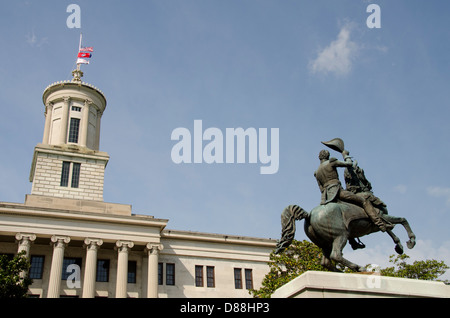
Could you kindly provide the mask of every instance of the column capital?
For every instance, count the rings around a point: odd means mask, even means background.
[[[34,234],[28,233],[24,233],[20,232],[15,235],[16,240],[20,242],[25,241],[33,242],[36,238],[36,235]]]
[[[66,236],[53,235],[51,238],[51,242],[54,243],[54,247],[62,247],[69,243],[70,241],[70,237]]]
[[[84,243],[85,247],[89,250],[89,249],[93,249],[97,250],[103,243],[103,240],[101,239],[89,238],[85,238]]]
[[[158,243],[148,243],[145,248],[144,251],[145,253],[152,254],[157,254],[161,251],[163,250],[163,245]]]
[[[47,114],[49,110],[52,110],[54,105],[54,103],[52,102],[47,102],[45,105],[45,109],[44,113]]]
[[[16,240],[18,244],[18,253],[25,252],[25,257],[29,258],[30,249],[32,242],[36,239],[36,235],[31,233],[22,233],[20,232],[15,235]]]
[[[116,247],[119,252],[126,252],[134,246],[134,243],[131,241],[126,241],[118,240],[116,243]]]

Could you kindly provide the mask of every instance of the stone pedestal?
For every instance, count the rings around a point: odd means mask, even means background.
[[[450,287],[441,282],[419,280],[402,278],[386,277],[375,274],[356,274],[308,271],[276,290],[271,298],[367,298],[382,297],[386,298],[413,297],[450,298]]]

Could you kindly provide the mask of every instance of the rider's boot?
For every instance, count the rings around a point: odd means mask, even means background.
[[[366,213],[373,222],[374,224],[378,226],[381,231],[384,232],[387,230],[387,226],[386,225],[381,219],[379,215],[369,200],[365,200],[363,206],[364,209]]]
[[[354,238],[349,238],[348,240],[353,250],[360,249],[366,248],[365,247],[365,245],[358,239],[360,238],[357,238],[357,242]]]

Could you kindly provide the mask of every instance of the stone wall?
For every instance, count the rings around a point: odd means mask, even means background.
[[[99,160],[87,158],[69,156],[62,154],[38,152],[36,156],[35,169],[31,194],[73,199],[78,199],[103,201],[103,193],[104,171],[106,163],[105,160]],[[61,176],[63,161],[80,163],[80,174],[78,188],[71,187],[72,165],[70,170],[68,186],[61,186]]]

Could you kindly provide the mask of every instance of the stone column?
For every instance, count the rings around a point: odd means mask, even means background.
[[[118,251],[118,263],[117,267],[116,288],[116,298],[127,298],[127,289],[128,267],[128,255],[129,251],[134,245],[134,243],[129,241],[120,241],[120,240],[116,242],[116,246]]]
[[[82,115],[80,128],[81,132],[80,137],[80,146],[86,147],[87,145],[88,130],[89,122],[89,108],[92,103],[93,102],[89,100],[85,100],[84,106],[82,111]]]
[[[36,235],[35,234],[21,233],[17,233],[15,237],[18,243],[18,253],[20,253],[25,250],[25,256],[29,261],[30,259],[30,249],[32,242],[36,239]],[[25,277],[27,273],[25,270],[20,273],[20,277],[24,278]]]
[[[60,144],[65,144],[67,143],[68,123],[69,119],[70,103],[70,97],[64,97],[64,102],[62,108],[61,122],[60,131]]]
[[[148,243],[146,247],[146,250],[148,254],[148,275],[147,294],[147,298],[158,298],[158,261],[159,253],[163,248],[162,244]]]
[[[100,110],[97,110],[96,127],[95,131],[96,131],[95,141],[95,145],[94,150],[99,150],[100,140],[100,129],[102,113]]]
[[[50,273],[49,283],[47,295],[48,298],[59,298],[60,294],[60,289],[62,273],[62,268],[64,256],[64,250],[66,246],[70,241],[70,237],[64,236],[57,236],[55,235],[51,237],[51,241],[53,244],[53,252],[51,268]]]
[[[53,103],[50,102],[46,104],[45,111],[45,124],[43,140],[43,144],[49,144],[50,142],[49,138],[51,126],[52,116]]]
[[[15,237],[18,242],[18,253],[25,251],[25,255],[28,259],[30,256],[30,247],[32,242],[36,239],[36,235],[35,234],[21,233],[17,233]]]
[[[86,238],[84,242],[86,246],[86,263],[85,268],[83,289],[82,298],[94,298],[95,294],[96,271],[97,265],[97,252],[99,248],[104,242],[100,239],[96,239]]]

